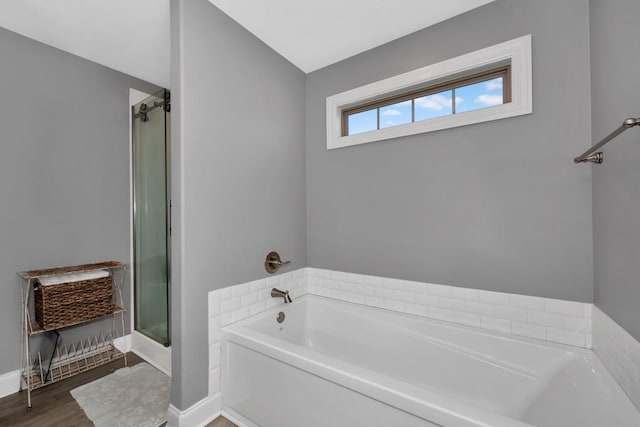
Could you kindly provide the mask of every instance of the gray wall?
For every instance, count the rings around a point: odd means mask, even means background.
[[[267,276],[263,266],[266,254],[273,249],[292,262],[289,271],[306,265],[305,214],[304,74],[220,11],[205,0],[172,0],[172,79],[174,114],[172,118],[174,220],[172,295],[173,301],[172,404],[183,410],[207,395],[208,352],[207,343],[207,295],[209,291]]]
[[[604,148],[605,160],[603,164],[593,167],[593,207],[595,304],[636,338],[640,340],[640,311],[638,307],[640,300],[640,166],[640,128],[633,128],[616,138]],[[592,126],[593,142],[598,141],[616,128],[626,117],[640,117],[640,86],[637,81],[640,74],[640,60],[635,51],[627,49],[640,39],[640,3],[636,0],[591,0],[591,26]]]
[[[590,302],[593,295],[591,188],[589,167],[576,167],[571,160],[589,144],[589,4],[582,0],[554,1],[500,0],[307,75],[306,95],[307,133],[307,182],[308,266],[461,286]],[[531,33],[533,37],[533,63],[534,113],[530,115],[329,151],[325,149],[325,100],[327,96]]]
[[[101,261],[110,259],[129,262],[129,87],[152,92],[156,87],[123,74],[45,45],[0,28],[0,95],[0,133],[2,152],[0,156],[0,196],[3,200],[0,212],[0,323],[0,374],[20,368],[20,298],[17,271]],[[69,331],[64,337],[68,341],[100,329],[109,330],[111,323],[107,321]],[[125,296],[128,304],[130,290],[127,282]]]

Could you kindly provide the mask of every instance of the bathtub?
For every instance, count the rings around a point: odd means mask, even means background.
[[[241,425],[270,427],[359,426],[560,426],[565,427],[640,426],[640,414],[593,352],[585,349],[477,329],[310,295],[306,295],[289,304],[285,304],[222,329],[222,375],[221,379],[223,412]],[[278,323],[276,319],[279,312],[284,312],[284,322]]]

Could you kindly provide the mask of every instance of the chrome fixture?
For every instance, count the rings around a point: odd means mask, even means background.
[[[145,103],[141,103],[139,109],[137,113],[134,112],[133,119],[140,118],[142,122],[148,122],[148,114],[153,110],[159,107],[163,107],[164,111],[168,113],[171,111],[170,91],[165,89],[164,92],[162,101],[154,101],[152,106]]]
[[[598,143],[593,146],[578,157],[574,158],[574,163],[584,163],[588,162],[596,164],[599,164],[603,162],[603,152],[595,152],[600,148],[626,130],[632,127],[640,125],[640,118],[628,118],[622,123],[623,124]]]
[[[271,291],[271,296],[274,297],[281,297],[284,299],[284,303],[291,303],[292,299],[289,294],[289,291],[282,291],[274,287]]]
[[[283,312],[279,312],[276,320],[277,320],[278,323],[282,323],[285,319],[285,313]]]
[[[268,273],[272,274],[278,271],[278,269],[282,266],[290,264],[290,261],[282,261],[279,254],[275,251],[271,251],[267,256],[264,265],[265,265],[265,269]]]
[[[584,159],[577,161],[574,159],[575,164],[576,163],[580,163],[578,162],[584,163],[588,162],[596,164],[600,164],[603,162],[603,158],[604,156],[602,152],[597,152],[592,154],[591,154],[584,158]]]

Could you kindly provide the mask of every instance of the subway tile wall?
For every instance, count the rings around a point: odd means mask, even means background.
[[[305,272],[308,293],[395,311],[456,323],[587,348],[591,348],[591,322],[592,304],[513,294],[378,277],[326,270],[307,268]]]
[[[295,299],[307,293],[306,285],[305,268],[293,271],[209,292],[208,297],[208,305],[209,323],[208,327],[209,337],[209,397],[218,394],[220,390],[221,328],[230,324],[267,310],[282,303],[282,299],[277,299],[270,296],[271,289],[275,287],[284,290],[289,290],[291,297]]]
[[[283,300],[269,296],[272,287],[289,290],[294,299],[307,293],[414,315],[502,332],[588,348],[592,347],[592,304],[426,283],[311,268],[305,268],[209,292],[209,396],[220,392],[220,328],[281,304]]]
[[[600,359],[632,401],[640,411],[640,343],[597,307],[593,307],[593,349]]]

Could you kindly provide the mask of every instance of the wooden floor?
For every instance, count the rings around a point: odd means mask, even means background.
[[[94,424],[88,419],[81,408],[70,394],[70,390],[109,374],[124,366],[124,359],[119,359],[110,363],[67,379],[36,390],[31,393],[32,403],[32,408],[27,410],[27,391],[16,393],[0,399],[0,426],[23,427],[57,427],[61,426],[68,427],[90,427]],[[206,427],[236,427],[232,423],[220,416]],[[142,361],[139,357],[132,353],[127,353],[129,367]]]

